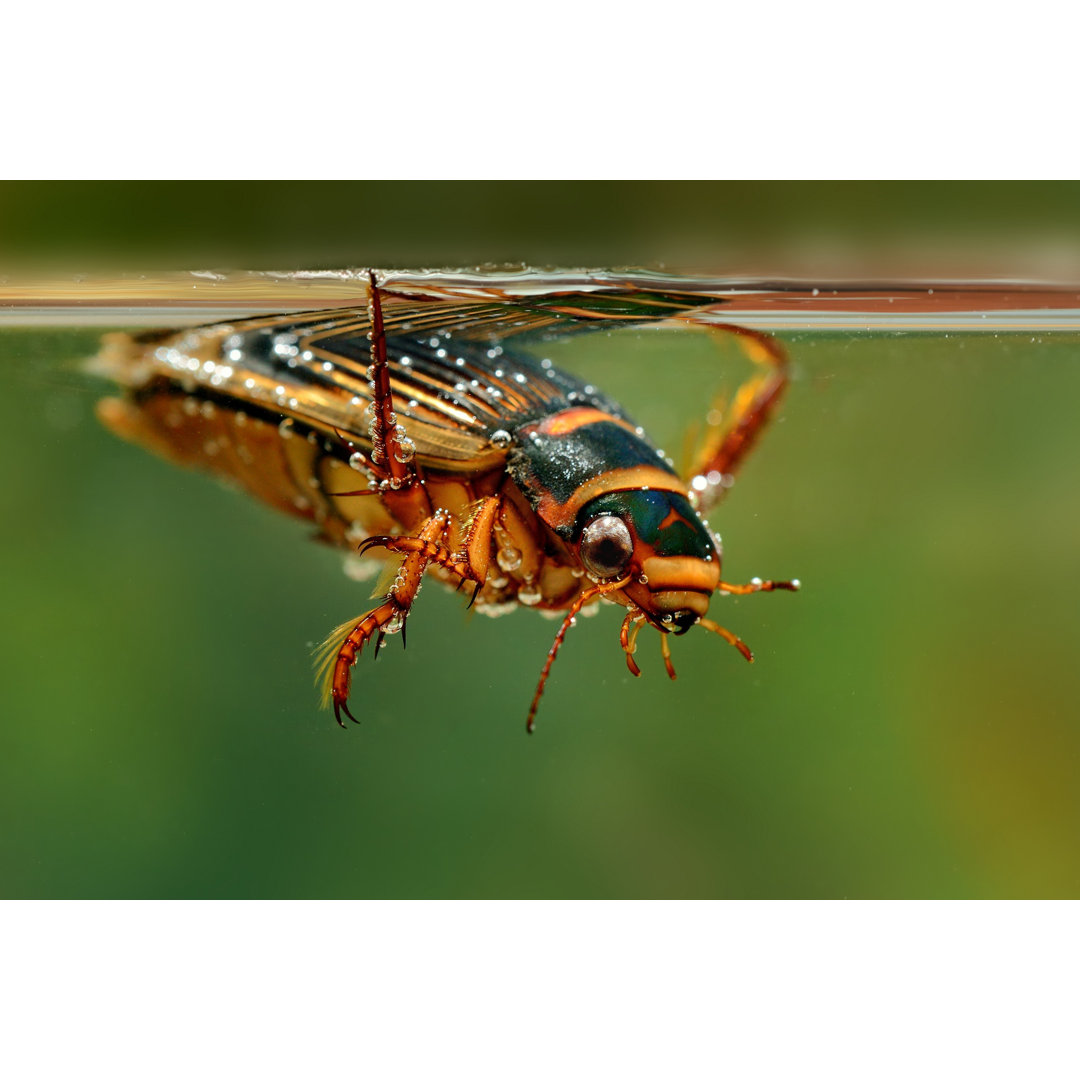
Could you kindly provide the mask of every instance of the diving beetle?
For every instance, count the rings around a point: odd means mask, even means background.
[[[699,626],[718,635],[752,661],[751,651],[735,634],[706,617],[711,596],[799,589],[798,580],[732,584],[721,579],[721,543],[701,515],[719,499],[776,406],[788,382],[786,353],[765,333],[704,318],[701,294],[616,287],[509,295],[498,289],[391,288],[369,271],[366,307],[252,318],[188,330],[106,336],[97,366],[127,391],[99,402],[99,416],[114,432],[175,462],[216,472],[283,511],[314,522],[323,540],[399,561],[393,583],[372,611],[333,630],[319,653],[325,700],[344,727],[353,664],[369,641],[377,653],[387,635],[402,635],[425,573],[471,593],[470,606],[493,615],[521,605],[563,614],[530,705],[526,726],[530,733],[552,664],[577,614],[604,598],[625,607],[619,638],[629,670],[637,676],[636,641],[642,625],[658,629],[666,671],[675,678],[668,638]],[[687,325],[734,337],[753,366],[725,418],[714,422],[689,474],[682,478],[613,399],[534,354],[537,341],[618,324]]]

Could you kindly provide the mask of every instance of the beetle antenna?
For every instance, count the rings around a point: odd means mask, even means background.
[[[598,584],[580,594],[570,607],[556,635],[545,662],[528,715],[526,727],[528,733],[533,734],[537,709],[551,668],[566,635],[576,616],[585,604],[595,597],[621,589],[630,582],[631,578],[627,576],[616,581]]]
[[[733,633],[704,617],[698,619],[697,625],[720,636],[739,651],[747,661],[752,663],[754,659],[752,652],[746,644]]]

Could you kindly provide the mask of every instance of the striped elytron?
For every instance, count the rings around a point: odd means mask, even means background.
[[[326,695],[339,722],[347,714],[352,665],[367,642],[401,633],[425,572],[456,587],[469,586],[476,609],[495,614],[518,604],[565,614],[540,676],[526,724],[530,732],[550,667],[575,615],[604,597],[626,608],[619,638],[631,673],[640,674],[634,656],[638,631],[646,623],[659,631],[665,666],[674,679],[668,637],[697,625],[718,634],[751,660],[750,651],[734,634],[705,617],[711,596],[798,588],[798,582],[760,581],[738,586],[721,580],[721,544],[700,515],[721,495],[787,385],[786,360],[781,348],[767,335],[704,319],[701,294],[611,288],[517,296],[473,287],[466,291],[382,289],[371,272],[367,308],[252,319],[193,330],[107,337],[100,365],[128,394],[100,402],[100,416],[113,431],[174,461],[223,474],[273,506],[316,522],[322,536],[339,546],[378,550],[399,563],[393,585],[373,610],[331,633],[322,652]],[[713,424],[689,476],[680,477],[615,401],[531,353],[546,336],[561,336],[617,323],[696,325],[714,334],[733,335],[754,365],[723,422]]]

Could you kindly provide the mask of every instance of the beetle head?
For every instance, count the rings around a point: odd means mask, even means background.
[[[613,598],[639,609],[656,628],[682,634],[707,613],[710,597],[720,583],[720,551],[712,535],[684,495],[674,491],[649,489],[611,492],[589,501],[579,515],[578,555],[585,570],[597,580],[613,580],[629,576],[630,580]]]

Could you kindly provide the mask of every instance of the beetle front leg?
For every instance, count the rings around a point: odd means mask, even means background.
[[[802,585],[798,579],[793,579],[789,581],[781,581],[763,580],[755,577],[749,584],[735,584],[721,581],[716,588],[721,594],[740,595],[746,595],[759,592],[769,592],[778,590],[793,591],[798,591]]]

